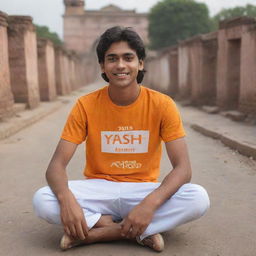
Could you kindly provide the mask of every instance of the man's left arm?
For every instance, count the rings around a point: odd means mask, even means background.
[[[184,184],[190,182],[191,178],[191,167],[187,148],[186,143],[184,138],[181,138],[165,143],[168,156],[173,167],[173,168],[164,179],[159,187],[150,193],[142,202],[132,209],[128,216],[124,220],[122,226],[122,235],[129,238],[133,238],[142,234],[146,229],[152,220],[155,211],[168,199]]]

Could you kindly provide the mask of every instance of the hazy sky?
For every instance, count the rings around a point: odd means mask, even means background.
[[[64,10],[63,0],[0,0],[0,11],[5,12],[10,15],[29,15],[33,17],[34,23],[41,25],[45,25],[49,27],[51,31],[56,32],[62,37],[62,17]],[[145,12],[149,11],[151,7],[155,4],[161,0],[158,0],[95,0],[86,0],[86,9],[98,9],[109,4],[114,4],[124,9],[136,9],[137,12]],[[256,5],[256,0],[197,0],[197,2],[203,2],[207,4],[209,8],[211,16],[220,11],[223,8],[228,8],[238,6],[243,6],[249,3]]]

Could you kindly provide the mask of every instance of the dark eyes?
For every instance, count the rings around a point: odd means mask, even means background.
[[[125,59],[126,61],[130,61],[133,60],[133,56],[126,56]]]
[[[124,56],[124,60],[128,62],[132,61],[134,58],[134,56],[126,55],[128,56]],[[112,62],[114,62],[118,60],[118,57],[113,57],[115,56],[111,57],[107,57],[107,61]]]
[[[110,62],[113,62],[117,59],[114,57],[109,57],[106,59]]]

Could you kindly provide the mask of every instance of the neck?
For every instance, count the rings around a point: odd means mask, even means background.
[[[136,84],[132,86],[128,86],[123,88],[117,88],[113,86],[112,87],[110,83],[108,90],[109,96],[112,102],[117,105],[122,106],[126,106],[132,104],[138,97],[140,93],[140,88],[139,84]]]

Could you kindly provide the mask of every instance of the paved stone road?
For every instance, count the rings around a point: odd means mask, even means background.
[[[211,201],[211,208],[207,215],[199,220],[185,225],[164,234],[167,249],[160,255],[177,256],[256,256],[256,191],[255,187],[256,181],[256,162],[233,151],[217,141],[199,134],[185,125],[188,134],[187,138],[193,169],[193,182],[201,184],[208,190]],[[64,254],[58,248],[59,240],[62,234],[62,229],[45,223],[34,216],[31,201],[34,191],[45,184],[44,173],[50,158],[54,150],[67,115],[75,99],[80,93],[76,95],[66,97],[70,102],[66,104],[59,110],[13,136],[5,140],[0,141],[0,236],[1,246],[0,255],[16,256],[39,255],[46,255],[51,256]],[[156,255],[152,251],[132,243],[120,241],[114,243],[93,245],[76,248],[64,253],[66,255],[104,255],[108,256],[121,255],[127,256],[138,255]],[[83,146],[81,146],[69,165],[69,179],[78,179],[83,177],[81,173],[84,159]],[[162,177],[167,173],[170,166],[164,153],[162,164]],[[95,88],[89,87],[81,90],[80,94]],[[189,115],[186,115],[185,124],[190,122]]]

